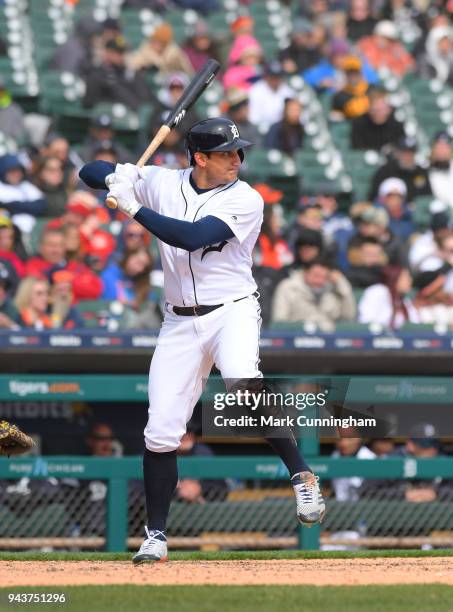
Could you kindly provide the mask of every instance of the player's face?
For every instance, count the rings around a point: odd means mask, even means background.
[[[238,150],[231,150],[233,151],[217,152],[213,152],[208,155],[203,155],[204,161],[204,166],[209,182],[213,184],[225,184],[236,180],[241,165],[241,161]]]

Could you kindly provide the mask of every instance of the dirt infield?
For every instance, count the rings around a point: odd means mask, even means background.
[[[220,585],[329,585],[406,584],[437,583],[453,585],[453,557],[413,558],[397,558],[351,559],[269,560],[203,561],[175,561],[134,567],[130,562],[118,561],[0,561],[0,587],[25,586],[98,585],[102,584],[195,585],[215,584]]]

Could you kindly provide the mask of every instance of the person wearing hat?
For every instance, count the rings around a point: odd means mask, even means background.
[[[344,84],[344,75],[343,66],[345,58],[351,56],[351,46],[349,42],[341,37],[327,41],[323,46],[323,56],[319,63],[307,70],[303,72],[302,76],[307,83],[321,93],[333,94],[339,90]],[[374,85],[378,84],[379,80],[377,73],[364,58],[361,58],[361,73],[364,80],[370,85]]]
[[[140,70],[134,71],[127,67],[126,58],[128,47],[127,43],[123,36],[118,36],[107,41],[102,50],[102,60],[100,65],[91,69],[86,78],[86,91],[83,103],[85,107],[90,108],[101,102],[119,103],[133,110],[137,110],[141,105],[147,103],[152,98],[152,94]]]
[[[387,263],[394,265],[403,265],[405,261],[406,249],[399,238],[393,234],[389,227],[390,220],[388,213],[384,207],[378,207],[369,202],[356,202],[350,209],[350,215],[356,229],[355,233],[350,239],[347,246],[348,258],[353,264],[357,263],[354,253],[355,246],[360,246],[362,239],[371,238],[378,241],[384,251],[385,257],[382,259],[384,264]]]
[[[26,138],[26,133],[24,121],[24,113],[20,105],[14,102],[2,76],[0,74],[0,132],[6,136],[16,141],[23,142]]]
[[[444,84],[452,85],[453,79],[453,29],[450,24],[447,25],[438,25],[431,28],[427,36],[425,46],[425,54],[419,59],[419,73],[425,78],[434,78]]]
[[[407,190],[407,198],[408,202],[413,202],[416,197],[426,195],[432,195],[431,187],[428,170],[416,163],[417,140],[412,137],[405,136],[397,142],[394,150],[389,156],[387,162],[377,170],[372,179],[368,197],[371,202],[377,198],[380,185],[387,179],[393,177],[397,177],[404,182]]]
[[[136,71],[144,69],[156,71],[163,75],[166,75],[177,72],[182,72],[190,75],[193,73],[193,69],[187,56],[174,40],[174,34],[172,26],[168,22],[163,22],[157,26],[148,39],[142,43],[140,47],[134,51],[127,54],[126,59],[127,66],[131,69]]]
[[[36,217],[45,214],[46,202],[44,195],[38,188],[29,181],[24,167],[17,155],[7,154],[0,157],[0,208],[7,210],[10,214],[15,225],[19,227],[22,232],[29,234],[36,222]]]
[[[226,90],[234,87],[244,91],[249,91],[252,85],[261,75],[261,66],[263,54],[261,46],[254,37],[247,35],[241,35],[235,39],[230,51],[228,59],[229,65],[223,76],[223,85]]]
[[[223,109],[225,116],[232,120],[237,125],[240,132],[244,139],[255,143],[255,146],[260,146],[262,141],[262,137],[256,126],[251,123],[249,119],[249,98],[247,92],[234,87],[226,90],[226,101]]]
[[[413,212],[407,201],[407,189],[404,181],[396,177],[391,177],[384,180],[379,187],[378,194],[377,205],[385,208],[389,216],[390,221],[389,226],[392,233],[400,239],[404,244],[415,232],[415,225],[413,219]]]
[[[335,120],[351,119],[362,115],[369,110],[369,100],[368,96],[369,84],[362,76],[362,63],[359,57],[350,54],[343,59],[342,66],[346,80],[345,86],[333,96],[331,107],[332,109],[331,118]]]
[[[306,18],[296,18],[293,23],[291,34],[290,44],[279,52],[279,58],[286,73],[291,74],[300,73],[319,63],[322,58],[321,46],[325,40],[325,29]]]
[[[256,83],[250,88],[249,95],[249,101],[250,107],[249,116],[251,123],[257,126],[270,126],[280,121],[283,117],[284,108],[286,99],[295,97],[294,91],[288,86],[284,80],[284,73],[283,68],[280,62],[274,60],[265,66],[263,78]]]
[[[378,238],[370,236],[363,236],[357,235],[348,243],[348,254],[349,268],[346,273],[347,278],[355,288],[363,289],[380,282],[381,277],[384,266],[388,264],[388,259],[381,243]]]
[[[125,163],[133,161],[132,153],[123,145],[118,140],[114,131],[112,118],[109,114],[103,113],[92,118],[87,136],[82,144],[80,151],[80,156],[85,163],[93,160],[97,148],[100,142],[108,141],[115,142],[115,149],[120,163]]]
[[[358,50],[376,70],[387,68],[394,75],[400,78],[415,68],[415,62],[413,58],[406,50],[403,44],[399,42],[399,36],[398,29],[394,22],[387,20],[377,22],[372,35],[361,39],[356,46]]]
[[[448,132],[444,131],[439,131],[434,137],[432,141],[430,157],[430,163],[428,172],[433,195],[436,199],[445,204],[448,209],[453,210],[453,150],[452,139]]]
[[[209,30],[208,24],[204,20],[199,18],[194,25],[192,31],[181,48],[187,57],[191,65],[194,72],[196,72],[202,68],[209,59],[219,59],[218,41],[213,37]]]
[[[380,88],[373,88],[368,91],[369,106],[369,110],[364,114],[352,119],[351,136],[351,148],[357,150],[371,150],[380,151],[384,146],[393,144],[402,139],[405,135],[403,124],[395,118],[393,109],[389,101],[387,92]]]

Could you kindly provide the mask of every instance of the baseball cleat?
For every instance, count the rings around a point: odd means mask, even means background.
[[[308,471],[306,471],[294,475],[291,479],[296,498],[297,508],[297,518],[302,525],[309,527],[322,522],[325,514],[325,503],[319,487],[319,477]]]
[[[165,535],[162,531],[154,530],[149,531],[147,526],[145,526],[146,537],[139,550],[132,558],[134,565],[149,562],[165,562],[168,558],[167,543]]]

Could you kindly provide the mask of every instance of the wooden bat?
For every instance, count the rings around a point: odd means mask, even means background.
[[[221,66],[216,60],[210,59],[206,63],[194,76],[171,111],[165,123],[161,126],[151,142],[138,161],[136,165],[139,167],[143,167],[169,134],[172,128],[178,125],[184,117],[186,113],[209,85],[212,81]],[[108,197],[106,200],[106,205],[113,209],[117,208],[117,203],[115,197]]]

